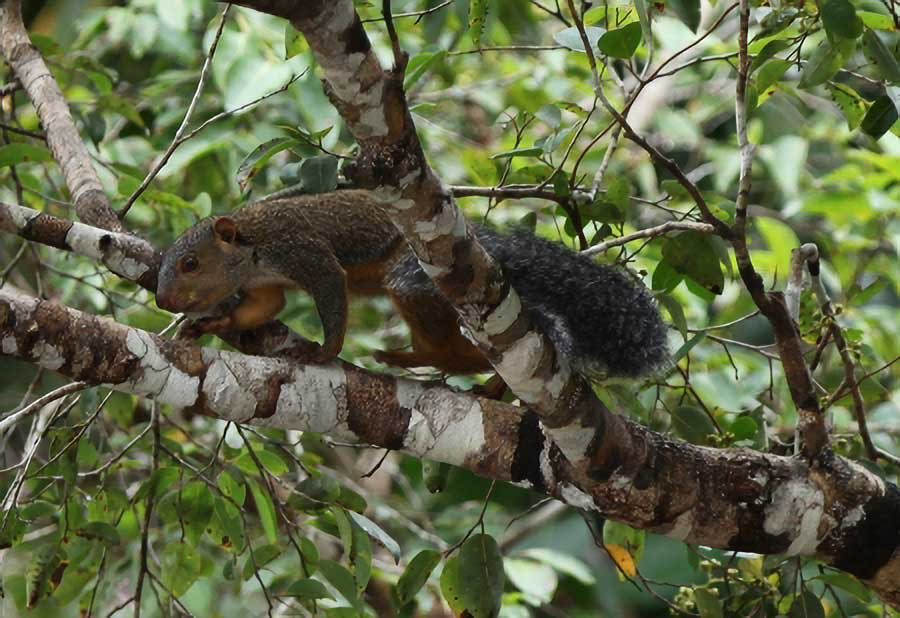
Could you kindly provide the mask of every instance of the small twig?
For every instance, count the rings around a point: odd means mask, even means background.
[[[7,83],[0,86],[0,97],[7,96],[12,94],[20,90],[22,90],[22,86],[18,79],[14,79]]]
[[[391,7],[391,0],[382,0],[382,13],[391,43],[394,62],[393,71],[402,78],[408,62],[408,56],[401,48],[397,32],[393,22]]]
[[[654,227],[647,228],[607,241],[600,243],[581,252],[584,255],[590,256],[602,253],[614,247],[623,245],[635,240],[646,238],[654,238],[665,234],[674,230],[691,230],[706,234],[711,234],[715,232],[714,226],[706,223],[687,221],[670,221]]]
[[[828,328],[842,361],[844,372],[844,382],[848,387],[853,400],[853,411],[864,446],[869,457],[873,460],[878,460],[879,452],[872,441],[867,425],[866,418],[865,403],[855,378],[855,372],[856,366],[850,354],[841,328],[837,321],[831,300],[819,277],[820,267],[818,250],[815,244],[807,243],[797,251],[805,260],[810,277],[812,290],[828,323]]]
[[[453,545],[444,552],[445,557],[450,555],[468,540],[476,528],[483,525],[485,513],[496,484],[496,480],[492,480],[491,484],[485,497],[479,517],[475,524],[471,527],[461,540]]]
[[[181,142],[184,134],[193,115],[208,77],[214,55],[223,31],[231,4],[226,4],[221,14],[220,22],[201,71],[194,94],[189,104],[181,124],[178,128],[172,141],[169,146],[137,188],[128,199],[118,214],[120,220],[124,217],[136,201],[160,172]]]
[[[3,434],[8,428],[16,423],[21,419],[33,413],[48,404],[56,400],[89,387],[90,386],[87,382],[79,381],[75,381],[62,386],[44,395],[17,411],[12,412],[0,421],[0,434]]]
[[[6,131],[44,141],[46,141],[46,136],[44,133],[31,131],[23,129],[4,123],[0,123],[0,128]]]
[[[147,561],[148,553],[150,527],[155,501],[155,488],[151,487],[145,502],[145,510],[142,529],[139,556],[139,570],[136,581],[133,597],[135,606],[134,606],[133,618],[140,618],[142,591],[145,576],[149,573]],[[159,423],[158,406],[155,402],[151,406],[151,424],[153,428],[152,471],[155,472],[159,466],[161,439]]]

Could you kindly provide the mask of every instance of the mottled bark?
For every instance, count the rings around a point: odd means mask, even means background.
[[[22,21],[20,0],[7,0],[0,3],[0,53],[11,68],[32,102],[46,132],[46,140],[52,154],[60,166],[80,220],[97,227],[116,232],[125,231],[109,204],[97,174],[92,165],[90,155],[76,128],[64,96],[36,47],[32,44]]]
[[[598,444],[593,477],[572,466],[534,414],[507,404],[477,398],[439,385],[374,374],[350,365],[304,366],[281,359],[250,356],[173,341],[108,320],[7,291],[0,291],[0,352],[46,367],[78,380],[104,384],[199,413],[237,422],[325,433],[341,440],[361,441],[468,468],[481,475],[518,484],[555,497],[571,505],[692,543],[734,550],[816,556],[865,580],[888,603],[900,607],[900,491],[854,463],[834,456],[820,458],[812,465],[800,458],[781,457],[745,449],[712,449],[677,441],[606,411],[596,429],[569,438]]]

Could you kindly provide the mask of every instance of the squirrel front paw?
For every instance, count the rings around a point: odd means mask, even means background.
[[[219,317],[217,318],[202,318],[187,321],[180,326],[176,338],[193,340],[198,338],[205,334],[212,333],[222,333],[232,330],[232,322],[230,317]]]

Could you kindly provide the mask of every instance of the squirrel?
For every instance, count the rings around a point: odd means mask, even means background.
[[[365,191],[343,190],[325,194],[279,197],[251,203],[226,216],[206,217],[183,233],[163,252],[156,298],[159,308],[191,315],[199,332],[222,332],[250,329],[274,318],[283,307],[285,290],[302,288],[312,296],[322,323],[325,341],[310,361],[316,363],[331,361],[341,352],[347,323],[348,295],[387,295],[411,331],[412,350],[376,351],[377,361],[405,368],[430,366],[451,374],[478,373],[492,369],[486,358],[460,331],[458,314],[420,266],[418,260],[383,208]],[[521,229],[504,235],[476,225],[476,239],[498,263],[531,317],[575,370],[591,378],[639,377],[664,366],[668,357],[667,332],[652,294],[621,269],[599,264],[558,244]]]

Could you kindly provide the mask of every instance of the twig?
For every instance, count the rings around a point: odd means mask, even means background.
[[[844,372],[844,382],[848,387],[853,400],[853,410],[863,443],[870,458],[875,461],[879,456],[879,452],[872,441],[866,421],[865,403],[855,378],[855,364],[847,348],[846,340],[843,336],[842,330],[836,319],[834,309],[829,296],[823,285],[819,276],[820,270],[818,247],[812,243],[803,244],[798,252],[797,260],[803,259],[807,266],[810,277],[812,290],[828,323],[828,328],[842,361]]]
[[[56,400],[89,387],[87,382],[79,381],[75,381],[62,386],[44,395],[17,411],[11,413],[5,417],[0,422],[0,434],[3,434],[8,428],[16,423],[21,419],[33,413],[48,404]]]
[[[43,133],[31,131],[23,129],[4,123],[0,123],[0,128],[6,131],[44,141],[46,141],[46,135]]]
[[[633,233],[600,243],[581,252],[584,255],[590,256],[605,252],[611,248],[623,245],[635,240],[643,238],[654,238],[665,234],[674,230],[691,230],[706,234],[711,234],[715,232],[714,226],[706,223],[687,221],[670,221],[657,226],[640,230]]]
[[[391,43],[394,62],[394,71],[398,76],[402,77],[408,62],[408,55],[402,49],[400,45],[398,35],[393,22],[391,7],[391,0],[382,0],[382,13]]]
[[[213,58],[223,31],[231,4],[226,4],[222,11],[219,25],[203,65],[194,93],[184,117],[169,146],[137,188],[131,195],[118,213],[120,220],[124,217],[136,201],[160,172],[179,145],[198,103],[207,79]]]

